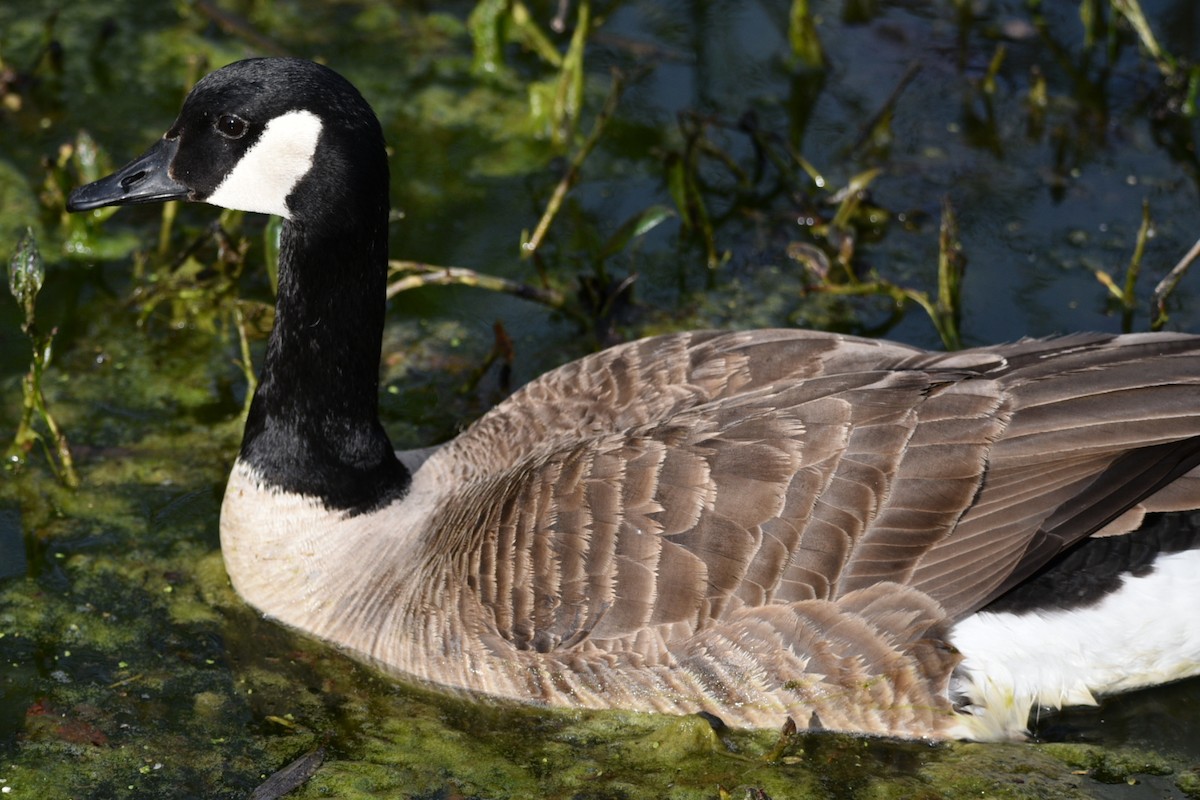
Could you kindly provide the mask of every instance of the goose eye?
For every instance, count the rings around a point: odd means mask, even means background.
[[[217,120],[215,127],[220,134],[228,138],[235,139],[241,138],[245,133],[247,129],[247,124],[243,119],[231,114],[223,114]]]

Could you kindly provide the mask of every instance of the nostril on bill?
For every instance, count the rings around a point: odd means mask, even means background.
[[[146,173],[143,169],[131,175],[126,176],[119,181],[121,188],[127,191],[145,178]]]

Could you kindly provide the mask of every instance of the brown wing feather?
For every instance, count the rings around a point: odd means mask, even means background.
[[[885,582],[906,585],[930,597],[951,617],[971,611],[1195,465],[1200,458],[1200,348],[1192,339],[1092,336],[1033,342],[955,354],[935,354],[895,345],[791,330],[746,334],[691,334],[644,340],[584,359],[539,379],[459,438],[455,447],[486,449],[497,467],[491,473],[466,475],[484,515],[472,529],[481,540],[474,563],[464,566],[502,636],[521,649],[550,650],[581,646],[672,659],[671,645],[759,607],[853,598]],[[1168,447],[1175,466],[1150,469],[1160,452],[1124,456],[1133,447]],[[902,619],[875,624],[903,629]]]
[[[1002,384],[1011,409],[1011,420],[988,454],[987,477],[978,496],[949,537],[923,557],[910,584],[930,594],[955,618],[974,610],[1031,575],[1059,552],[1093,533],[1194,466],[1200,456],[1199,357],[1194,339],[1137,337],[1073,337],[1054,350],[1055,341],[1017,344],[1007,367],[991,376]]]

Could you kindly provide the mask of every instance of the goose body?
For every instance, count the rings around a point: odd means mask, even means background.
[[[893,343],[796,330],[666,335],[624,344],[565,365],[533,381],[426,458],[397,458],[377,418],[377,389],[387,256],[387,164],[379,124],[358,91],[329,69],[296,59],[255,59],[226,66],[198,83],[169,132],[143,158],[71,195],[71,209],[182,198],[284,216],[276,324],[221,511],[222,551],[235,590],[260,611],[395,673],[451,690],[550,705],[676,713],[709,712],[737,726],[798,725],[912,737],[1007,738],[1023,733],[1032,707],[1094,702],[1095,696],[1200,674],[1200,472],[1200,338],[1177,334],[1083,335],[938,354]]]

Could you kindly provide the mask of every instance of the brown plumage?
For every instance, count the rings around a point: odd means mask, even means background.
[[[370,516],[325,520],[320,540],[339,543],[309,557],[315,565],[354,554],[353,576],[326,570],[329,586],[304,585],[318,604],[301,603],[261,557],[314,526],[307,506],[293,522],[280,513],[276,491],[256,485],[249,470],[235,470],[222,518],[223,546],[237,590],[266,612],[366,655],[384,667],[444,686],[554,705],[712,712],[733,725],[779,725],[786,716],[835,728],[915,736],[964,735],[962,715],[954,713],[947,685],[960,658],[948,639],[952,626],[1077,542],[1122,516],[1134,528],[1142,511],[1197,507],[1196,494],[1156,504],[1154,495],[1200,462],[1200,339],[1184,336],[1078,336],[947,354],[930,353],[894,344],[800,331],[677,334],[623,345],[567,365],[532,382],[435,453],[416,473],[409,497]]]

